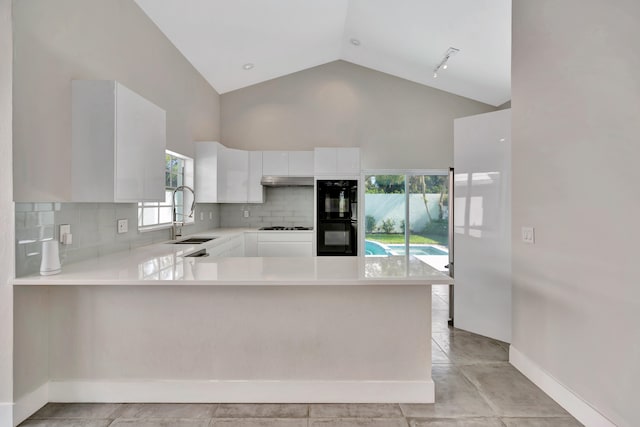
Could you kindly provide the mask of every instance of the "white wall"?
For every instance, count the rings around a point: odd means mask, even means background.
[[[115,79],[167,111],[167,148],[192,157],[194,152],[192,140],[219,140],[219,96],[215,91],[132,0],[22,0],[14,2],[15,55],[14,74],[14,186],[16,201],[70,201],[71,97],[71,79]]]
[[[451,166],[453,159],[453,119],[495,110],[494,107],[343,61],[336,61],[221,95],[221,122],[222,142],[229,147],[254,150],[308,150],[318,146],[355,146],[361,148],[361,165],[363,169],[445,169]]]
[[[511,109],[456,119],[454,125],[454,271],[455,276],[454,323],[456,327],[507,342],[511,341],[511,188]]]
[[[619,426],[640,426],[640,413],[637,408],[640,379],[640,266],[639,257],[640,179],[640,56],[637,49],[640,36],[640,2],[633,0],[606,1],[602,0],[513,0],[513,63],[512,72],[513,142],[513,346],[540,368],[563,384]],[[536,245],[520,243],[520,228],[526,225],[535,226]],[[606,195],[607,203],[600,203],[602,195]]]
[[[13,275],[14,264],[14,209],[12,201],[12,55],[12,25],[11,18],[12,0],[0,0],[0,181],[3,187],[0,193],[0,427],[10,426],[12,418],[13,384],[13,288],[8,283]]]

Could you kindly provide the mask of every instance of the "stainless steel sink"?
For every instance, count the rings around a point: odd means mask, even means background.
[[[199,238],[195,237],[197,238],[190,238],[183,240],[179,241],[171,242],[171,244],[199,244],[211,241],[212,240],[216,239],[215,237],[207,238]]]
[[[194,252],[191,253],[183,256],[187,257],[205,257],[209,256],[209,253],[207,253],[206,249],[202,249],[201,250]]]

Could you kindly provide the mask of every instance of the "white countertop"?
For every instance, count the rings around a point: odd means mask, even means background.
[[[276,285],[424,285],[453,283],[453,279],[413,256],[367,257],[311,257],[289,258],[265,257],[212,257],[192,258],[182,256],[204,248],[210,248],[225,242],[241,233],[258,230],[252,229],[217,229],[182,238],[201,237],[217,237],[213,241],[202,244],[179,245],[160,243],[63,266],[62,273],[52,276],[32,275],[14,279],[13,285],[202,285],[225,286],[236,285],[253,286]],[[306,231],[290,231],[294,233],[303,233]]]

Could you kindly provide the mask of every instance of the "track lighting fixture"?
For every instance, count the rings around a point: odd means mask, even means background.
[[[440,62],[434,69],[433,73],[433,77],[436,78],[438,77],[438,73],[441,69],[445,69],[449,68],[447,63],[451,56],[452,56],[459,52],[460,50],[456,48],[452,47],[450,47],[445,53],[443,58]]]

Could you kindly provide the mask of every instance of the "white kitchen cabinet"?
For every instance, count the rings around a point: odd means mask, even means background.
[[[265,176],[313,176],[314,172],[314,155],[313,151],[263,151],[263,169],[262,174]]]
[[[195,181],[196,201],[200,203],[246,203],[248,199],[249,175],[249,152],[242,150],[227,148],[218,142],[208,141],[204,142],[195,142],[196,157],[195,162]]]
[[[313,151],[289,151],[289,170],[288,172],[289,176],[314,176],[314,155]]]
[[[299,231],[287,232],[269,231],[257,232],[257,256],[262,257],[303,257],[312,256],[312,251],[313,232]]]
[[[72,85],[72,183],[72,202],[120,202],[161,201],[165,199],[165,180],[166,114],[164,110],[117,82],[110,80],[73,80]]]
[[[244,232],[244,256],[249,257],[254,257],[258,256],[258,232]]]
[[[207,251],[210,256],[217,257],[242,257],[244,254],[244,237],[242,233],[237,234],[226,239],[222,242],[211,247]]]
[[[329,175],[342,176],[354,176],[360,174],[360,149],[356,147],[319,147],[314,149],[314,174],[317,176],[325,176]]]
[[[264,203],[264,188],[261,184],[261,179],[263,175],[263,151],[249,151],[248,192],[247,203]]]
[[[263,151],[263,175],[268,176],[285,176],[289,175],[289,151]]]
[[[219,198],[218,189],[218,171],[222,149],[222,144],[212,141],[195,142],[195,182],[196,202],[201,203],[217,203]]]
[[[218,186],[219,202],[226,203],[246,203],[248,199],[249,156],[248,151],[223,147],[221,154],[221,162],[218,169]]]

